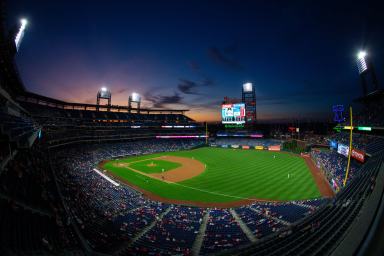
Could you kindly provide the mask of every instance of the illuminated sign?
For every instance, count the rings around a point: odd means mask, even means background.
[[[225,124],[244,124],[245,122],[245,105],[244,103],[240,103],[238,104],[223,104],[222,107],[222,123]]]
[[[270,145],[272,146],[268,146],[268,150],[271,151],[280,151],[281,150],[280,145]]]
[[[348,157],[349,150],[349,146],[347,146],[343,144],[338,144],[337,152],[340,154],[345,156]]]
[[[360,126],[356,127],[346,126],[342,126],[342,129],[347,130],[351,130],[352,128],[352,130],[356,128],[358,129],[356,130],[365,131],[372,131],[372,127],[368,127]],[[338,127],[333,128],[335,129]]]
[[[225,124],[225,128],[244,128],[244,124]]]
[[[161,128],[194,128],[197,126],[191,125],[185,125],[187,126],[181,125],[173,125],[175,126],[169,125],[162,125]]]
[[[365,158],[365,152],[362,151],[357,149],[352,149],[351,153],[351,157],[352,157],[361,162],[364,162]]]
[[[330,143],[330,148],[337,149],[337,142],[333,140],[331,140]]]
[[[334,118],[333,120],[338,123],[341,123],[345,121],[345,118],[343,117],[344,107],[343,105],[334,105],[332,108],[332,109],[334,113]]]
[[[360,126],[356,128],[359,130],[362,131],[372,131],[372,127],[362,127]]]
[[[250,137],[253,138],[263,138],[263,134],[251,134]]]
[[[156,136],[156,138],[166,139],[175,138],[205,138],[209,136],[203,135],[164,135],[162,136]]]
[[[255,149],[259,150],[263,150],[264,148],[264,146],[255,146]]]
[[[339,124],[332,129],[337,130],[335,131],[340,132],[343,127]]]

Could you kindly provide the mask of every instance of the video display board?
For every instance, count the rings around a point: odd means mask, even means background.
[[[225,124],[244,124],[245,122],[245,104],[243,103],[239,103],[237,104],[223,104],[222,107],[222,123]]]
[[[348,157],[349,150],[349,146],[347,146],[342,144],[338,144],[338,148],[337,151],[338,153],[347,157]]]

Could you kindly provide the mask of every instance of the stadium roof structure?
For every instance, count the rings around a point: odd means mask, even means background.
[[[67,102],[30,92],[26,92],[18,96],[17,100],[22,102],[26,102],[38,104],[53,107],[64,109],[83,110],[96,110],[98,106],[100,110],[109,108],[111,112],[128,112],[129,110],[134,111],[138,109],[134,108],[130,108],[127,106],[112,105],[110,106],[106,105],[102,105],[82,103],[75,103]],[[166,113],[175,114],[177,113],[182,114],[190,110],[186,109],[160,109],[140,108],[140,112],[150,114],[159,113],[168,114]]]

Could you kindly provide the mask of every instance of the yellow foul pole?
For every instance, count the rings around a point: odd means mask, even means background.
[[[343,182],[343,186],[345,186],[347,181],[350,167],[350,163],[352,148],[352,142],[353,128],[352,107],[350,107],[350,136],[349,145],[348,160],[346,172],[345,177]]]

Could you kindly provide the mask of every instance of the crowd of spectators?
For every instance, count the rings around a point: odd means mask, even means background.
[[[50,150],[49,154],[45,155],[37,149],[29,151],[20,151],[7,165],[1,174],[0,185],[0,203],[8,209],[1,214],[3,219],[20,229],[22,225],[31,226],[30,232],[16,242],[23,246],[23,250],[57,252],[64,249],[69,251],[79,247],[79,241],[72,228],[76,225],[86,242],[93,250],[107,253],[120,251],[131,254],[173,255],[177,254],[190,255],[199,236],[202,240],[200,253],[204,254],[217,252],[251,243],[247,228],[257,240],[287,229],[290,225],[315,212],[318,207],[327,202],[327,199],[300,201],[285,203],[255,203],[234,209],[211,209],[168,204],[150,200],[134,189],[124,184],[116,186],[94,171],[100,161],[118,157],[156,153],[194,148],[204,143],[204,140],[188,139],[171,140],[163,139],[146,139],[126,142],[73,145]],[[319,167],[323,168],[331,184],[333,180],[340,188],[345,172],[346,158],[333,151],[311,151],[312,155]],[[219,145],[234,144],[256,146],[266,146],[280,144],[278,140],[238,138],[220,138],[213,142]],[[355,146],[366,149],[366,145],[379,139],[361,135],[354,135]],[[12,237],[5,240],[7,250],[18,250]],[[354,161],[351,166],[350,179],[355,176],[360,166]],[[331,138],[346,144],[347,136],[341,133]],[[4,238],[7,232],[2,228],[0,233]],[[23,221],[18,225],[14,216]],[[204,234],[199,234],[205,225]],[[58,182],[58,192],[54,182]],[[57,199],[63,200],[64,206]],[[32,235],[35,239],[28,241]],[[112,130],[106,132],[113,134]]]
[[[187,124],[194,121],[185,115],[172,113],[173,114],[150,114],[145,112],[139,113],[118,112],[96,111],[97,110],[66,109],[28,102],[21,102],[21,105],[30,111],[33,117],[45,126],[76,125],[82,125],[99,126],[103,127],[108,126],[120,126],[143,125],[159,126],[166,124]],[[114,122],[103,122],[107,120],[114,120]]]
[[[79,251],[77,239],[71,227],[66,222],[65,213],[58,196],[53,177],[47,164],[48,158],[37,147],[32,150],[19,150],[13,159],[9,161],[0,174],[0,242],[0,255],[19,255],[24,251],[28,251],[36,253],[47,253],[52,254],[74,251]]]
[[[160,221],[156,222],[156,225],[143,236],[136,241],[130,249],[129,252],[134,253],[147,254],[176,255],[174,254],[191,255],[191,249],[201,226],[204,214],[206,214],[206,209],[176,205],[171,205],[170,210]]]
[[[203,140],[161,140],[157,139],[119,143],[109,143],[84,145],[67,148],[54,152],[54,158],[52,162],[62,191],[64,200],[86,239],[96,251],[107,252],[118,250],[123,242],[130,245],[123,250],[127,253],[164,254],[178,254],[189,255],[203,222],[204,215],[208,214],[207,228],[203,237],[202,248],[203,253],[214,252],[250,243],[239,223],[228,209],[209,209],[166,204],[149,200],[139,192],[125,185],[116,186],[111,183],[93,171],[98,162],[115,157],[179,150],[198,146]],[[312,209],[319,206],[284,204],[280,208],[277,202],[275,205],[257,204],[243,207],[240,218],[252,231],[256,237],[263,237],[280,230],[280,228],[301,218]],[[153,227],[141,235],[144,229],[148,228],[153,223]],[[287,221],[275,221],[281,217]],[[256,212],[250,208],[257,208]]]
[[[320,199],[282,203],[276,202],[259,202],[233,209],[214,209],[167,204],[151,200],[136,190],[124,184],[115,185],[94,171],[100,161],[117,157],[187,149],[199,146],[205,140],[184,140],[153,139],[127,142],[76,145],[50,150],[49,154],[36,156],[24,151],[10,162],[1,179],[0,195],[6,195],[46,212],[50,216],[40,230],[37,228],[36,237],[40,237],[39,243],[42,250],[55,251],[59,248],[73,248],[76,243],[71,226],[77,226],[82,236],[93,250],[106,253],[117,252],[132,254],[175,255],[175,254],[190,255],[197,240],[201,239],[201,254],[212,253],[252,243],[246,229],[258,240],[280,232],[285,232],[291,225],[316,212],[317,208],[330,200]],[[319,165],[340,185],[342,180],[346,163],[346,158],[333,151],[313,151],[312,155]],[[58,196],[54,193],[53,180],[57,180],[60,194],[67,212],[54,202]],[[350,173],[351,180],[358,172],[359,165],[353,164]],[[40,190],[30,190],[29,187],[40,187]],[[19,190],[8,184],[18,184]],[[36,218],[35,224],[40,222],[41,218]],[[50,175],[48,169],[53,171]],[[52,231],[52,235],[46,229]],[[44,235],[38,235],[43,231]]]
[[[310,133],[304,133],[300,135],[300,139],[304,141],[309,145],[328,145],[329,143],[329,141],[328,136],[312,134]]]
[[[19,116],[15,115],[11,115],[7,113],[0,111],[0,130],[1,134],[8,136],[9,141],[14,142],[20,147],[25,147],[29,145],[34,140],[30,138],[36,135],[40,127],[31,117],[25,116],[20,114]]]
[[[384,138],[382,137],[374,136],[366,134],[358,133],[353,133],[352,142],[353,147],[366,152],[370,154],[374,154],[374,153],[384,149],[383,147],[384,143]],[[330,139],[328,140],[333,140],[337,142],[345,145],[349,145],[350,134],[346,132],[339,132],[341,133],[336,133],[328,138]]]
[[[348,161],[346,157],[333,150],[325,151],[316,150],[312,150],[311,153],[312,158],[315,160],[317,167],[322,169],[324,171],[329,182],[334,188],[336,190],[341,187],[342,187],[347,165],[347,161]],[[350,166],[349,176],[349,180],[353,178],[359,169],[361,165],[352,159]]]
[[[354,114],[353,119],[354,124],[360,126],[364,126],[383,127],[384,125],[384,107],[382,103],[378,103],[371,106],[362,110],[357,112],[357,114]],[[347,117],[346,120],[346,125],[350,125],[348,124],[349,120],[349,117]]]
[[[230,212],[226,209],[212,209],[209,213],[209,217],[205,234],[203,246],[201,253],[205,254],[239,246],[245,244],[250,242],[247,237],[240,227],[238,222],[234,218]]]
[[[354,149],[355,148],[365,151],[368,144],[372,142],[373,139],[374,138],[365,134],[354,133],[352,139]],[[334,140],[338,142],[339,143],[346,145],[349,145],[350,134],[346,132],[338,132],[340,133],[336,133],[329,138],[330,140]]]

